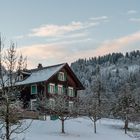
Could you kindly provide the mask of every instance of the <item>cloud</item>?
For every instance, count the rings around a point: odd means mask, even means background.
[[[127,11],[127,14],[134,14],[139,13],[135,10],[131,10]]]
[[[92,17],[86,21],[84,22],[78,21],[74,21],[68,24],[63,25],[51,24],[42,25],[39,27],[32,29],[31,28],[31,32],[27,35],[30,37],[61,37],[65,35],[74,34],[78,32],[82,32],[86,30],[87,29],[97,26],[102,22],[105,22],[109,20],[110,19],[106,16],[102,16],[100,17]]]
[[[85,29],[95,26],[99,25],[98,24],[98,23],[89,21],[87,22],[75,22],[75,21],[71,23],[66,25],[57,25],[51,24],[43,25],[37,28],[32,29],[30,34],[28,35],[31,37],[35,36],[40,37],[56,37],[64,35],[68,33],[70,33],[81,30]]]
[[[133,48],[139,49],[135,47],[134,46],[135,43],[140,43],[140,31],[139,31],[132,34],[124,36],[111,40],[107,40],[103,42],[99,43],[98,41],[98,43],[89,38],[78,40],[76,39],[72,41],[63,41],[53,43],[41,44],[36,44],[28,46],[25,46],[19,49],[21,50],[19,51],[23,52],[23,55],[28,57],[28,64],[29,68],[37,66],[38,63],[43,63],[43,65],[50,65],[65,62],[71,63],[71,62],[75,61],[80,58],[87,58],[96,56],[103,55],[113,52],[125,52],[129,50],[129,51],[135,49]],[[129,49],[127,48],[130,47]]]
[[[86,51],[86,47],[83,47],[83,49],[81,45],[80,46],[80,50],[79,49],[78,44],[86,44],[87,43],[91,41],[91,39],[90,38],[79,40],[78,40],[58,42],[54,43],[41,44],[37,44],[26,46],[22,46],[24,47],[19,48],[19,51],[23,53],[24,56],[27,56],[28,60],[28,67],[31,68],[35,67],[38,63],[44,63],[46,65],[47,62],[47,65],[50,65],[58,63],[66,62],[70,62],[74,61],[74,59],[76,55],[79,51],[81,52],[81,51],[85,49]],[[78,59],[78,55],[76,58]]]
[[[110,21],[108,20],[110,19],[106,16],[101,16],[99,17],[92,17],[90,18],[86,21],[74,21],[68,24],[59,25],[57,24],[44,24],[38,27],[31,29],[29,33],[25,35],[23,35],[15,36],[14,39],[32,39],[32,37],[36,37],[36,40],[42,39],[46,39],[43,41],[50,42],[54,42],[66,40],[72,40],[77,38],[78,40],[79,38],[82,39],[89,38],[90,33],[90,29],[92,29],[98,26],[102,23]]]
[[[71,41],[72,41],[76,39],[80,39],[78,38],[82,39],[83,38],[84,39],[88,37],[88,32],[84,31],[85,32],[76,33],[74,34],[62,35],[58,37],[52,38],[48,38],[47,41],[49,44],[49,42],[52,43],[58,42],[56,43],[60,42],[64,42],[64,39],[66,42],[66,39],[69,43],[71,39]]]
[[[132,45],[131,47],[133,50],[133,44],[137,42],[139,42],[140,44],[140,31],[137,32],[126,36],[124,36],[122,37],[117,39],[111,40],[106,41],[102,43],[100,47],[97,49],[96,50],[96,54],[101,55],[102,55],[112,52],[119,51],[123,51],[123,50],[127,51],[127,47],[130,45]]]
[[[135,22],[140,22],[140,18],[131,18],[128,20]]]
[[[98,21],[99,20],[106,20],[110,19],[106,16],[102,16],[98,17],[91,17],[90,20]]]

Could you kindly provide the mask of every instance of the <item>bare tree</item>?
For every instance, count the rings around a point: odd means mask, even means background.
[[[19,99],[20,87],[16,85],[18,77],[21,71],[26,68],[26,61],[21,55],[18,57],[15,46],[14,42],[10,44],[9,48],[5,49],[5,48],[2,40],[0,36],[0,119],[1,125],[0,123],[1,129],[1,139],[5,140],[11,140],[14,136],[14,134],[19,134],[23,132],[28,128],[29,128],[30,124],[24,123],[26,121],[21,119],[23,114],[22,103]]]
[[[38,98],[37,104],[37,108],[42,112],[44,112],[50,115],[52,115],[57,116],[59,120],[60,120],[62,125],[61,126],[61,132],[64,133],[65,133],[65,124],[64,126],[65,121],[71,118],[71,117],[75,117],[77,115],[77,111],[75,106],[76,104],[76,99],[75,102],[73,100],[73,105],[69,106],[69,100],[67,96],[63,95],[57,95],[53,96],[54,97],[47,99],[49,98],[43,98],[45,99],[41,98],[42,99]]]
[[[91,96],[90,96],[87,98],[85,104],[86,102],[86,111],[88,116],[94,123],[94,133],[98,132],[97,131],[96,128],[96,124],[97,120],[101,119],[101,118],[103,114],[103,112],[105,108],[104,108],[105,106],[104,101],[105,103],[105,98],[103,98],[103,96],[105,93],[104,87],[103,86],[103,82],[101,78],[100,68],[101,67],[97,66],[96,71],[96,73],[92,81],[93,81],[92,85],[91,86]]]
[[[119,117],[123,120],[124,120],[124,126],[125,134],[127,134],[127,130],[129,129],[129,120],[130,122],[133,117],[133,115],[131,115],[136,113],[135,107],[136,103],[135,105],[135,100],[132,94],[133,92],[131,88],[131,86],[129,82],[126,82],[121,88],[119,92],[117,104],[116,102],[115,105],[113,112],[114,112],[114,116],[118,116]]]
[[[100,112],[101,114],[100,109],[101,109],[98,104],[98,102],[99,101],[95,100],[96,99],[92,97],[90,98],[86,101],[86,108],[87,112],[86,110],[88,116],[94,124],[94,133],[97,133],[96,127],[96,123],[98,119],[99,120],[101,118],[100,114],[101,116]]]

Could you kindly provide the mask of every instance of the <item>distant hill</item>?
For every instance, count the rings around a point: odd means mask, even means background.
[[[125,54],[121,53],[114,53],[102,56],[90,58],[88,59],[80,59],[76,61],[71,64],[71,67],[78,77],[85,87],[87,89],[83,92],[87,95],[88,93],[89,95],[91,90],[88,90],[95,84],[94,82],[94,78],[96,74],[96,70],[98,66],[100,68],[100,72],[102,79],[104,82],[106,89],[109,89],[110,92],[113,92],[117,94],[117,91],[120,86],[127,81],[131,80],[134,84],[135,82],[135,89],[139,88],[140,86],[140,52],[138,49],[137,51],[133,51]]]

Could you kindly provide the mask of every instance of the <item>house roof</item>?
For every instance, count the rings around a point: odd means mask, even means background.
[[[43,82],[48,80],[54,75],[57,73],[64,67],[71,73],[71,75],[75,81],[77,85],[77,89],[80,90],[84,90],[84,87],[83,86],[72,70],[67,63],[64,63],[60,64],[47,67],[38,68],[29,70],[24,73],[30,75],[25,79],[22,81],[16,83],[16,85],[24,85],[36,83]]]
[[[67,63],[62,63],[64,64],[60,64],[47,67],[40,68],[28,70],[30,71],[27,72],[31,73],[29,77],[28,76],[25,80],[18,82],[17,81],[17,85],[24,85],[32,83],[36,83],[44,81],[46,81],[55,74],[62,68],[63,68],[63,66]]]

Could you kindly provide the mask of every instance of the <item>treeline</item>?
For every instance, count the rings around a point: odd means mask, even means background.
[[[92,57],[88,59],[80,59],[75,62],[72,63],[72,68],[73,66],[74,65],[78,63],[86,63],[88,65],[94,65],[94,66],[98,64],[100,65],[104,65],[106,64],[110,65],[111,64],[116,64],[120,62],[118,61],[122,61],[124,63],[132,63],[132,60],[135,60],[140,57],[140,51],[138,50],[130,52],[128,52],[124,53],[126,54],[120,53],[111,53],[103,56],[93,57]]]

